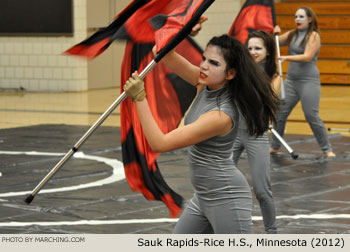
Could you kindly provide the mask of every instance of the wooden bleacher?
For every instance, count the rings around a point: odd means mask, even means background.
[[[299,6],[306,6],[313,8],[317,16],[320,32],[322,44],[317,64],[319,68],[321,76],[321,84],[350,85],[350,0],[345,0],[339,1],[335,0],[331,1],[321,0],[306,0],[302,1],[298,0],[286,0],[275,4],[277,24],[281,27],[282,32],[290,30],[295,28],[294,15]],[[285,55],[288,54],[286,46],[281,47],[281,55]],[[288,62],[284,62],[282,66],[284,75],[288,68]]]

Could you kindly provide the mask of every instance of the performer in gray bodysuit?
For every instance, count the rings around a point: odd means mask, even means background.
[[[186,125],[164,134],[155,122],[148,104],[142,80],[134,73],[124,86],[124,91],[135,103],[142,127],[148,142],[154,152],[164,152],[182,148],[189,147],[189,159],[191,179],[194,189],[194,196],[188,203],[182,213],[173,233],[253,233],[253,228],[251,215],[252,201],[250,189],[246,179],[236,167],[233,161],[233,146],[237,133],[238,119],[237,106],[246,120],[249,134],[256,136],[262,135],[268,128],[270,120],[274,121],[278,100],[270,85],[270,80],[256,64],[250,55],[246,47],[236,39],[226,35],[213,37],[209,42],[203,54],[203,59],[199,67],[193,65],[180,55],[173,51],[163,58],[162,62],[190,84],[197,87],[198,96],[194,102],[185,121]],[[253,103],[246,102],[249,98],[257,101]]]
[[[290,60],[285,83],[285,100],[278,112],[277,117],[277,123],[275,128],[280,135],[283,136],[287,118],[300,99],[304,114],[323,153],[330,157],[335,156],[332,150],[324,124],[319,115],[320,92],[320,75],[316,63],[320,47],[320,37],[315,14],[311,8],[303,7],[297,10],[295,17],[297,28],[284,34],[279,37],[281,45],[288,44],[289,56],[280,56],[281,60]],[[278,152],[281,145],[279,141],[273,135],[271,143],[271,153]]]
[[[238,127],[238,134],[234,146],[233,158],[236,165],[238,165],[238,162],[243,151],[246,149],[251,176],[253,185],[253,189],[260,206],[263,218],[266,233],[277,233],[276,223],[276,212],[271,188],[269,171],[270,167],[269,142],[267,130],[261,137],[250,136],[247,130],[247,126],[243,117],[241,115]],[[275,54],[276,48],[274,38],[268,33],[264,31],[255,31],[250,33],[247,40],[248,49],[254,59],[264,71],[268,74],[271,79],[271,84],[275,89],[275,93],[278,94],[280,87],[280,78],[276,73],[276,52]]]
[[[175,233],[252,233],[253,227],[251,220],[252,201],[250,188],[244,176],[236,167],[233,163],[232,156],[233,146],[237,133],[237,125],[227,134],[223,136],[216,136],[199,143],[191,146],[188,151],[191,181],[194,186],[195,192],[193,197],[184,211],[174,230]],[[210,111],[216,110],[224,112],[230,116],[233,122],[238,122],[238,112],[233,106],[228,92],[220,89],[219,90],[209,91],[205,86],[198,96],[185,119],[185,124],[190,124],[197,120],[199,116]],[[222,95],[219,99],[219,105],[217,98],[221,92]]]

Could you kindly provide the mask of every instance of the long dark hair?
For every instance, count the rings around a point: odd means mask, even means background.
[[[303,43],[304,45],[313,31],[317,32],[318,34],[320,33],[317,21],[317,18],[315,13],[312,8],[303,6],[303,7],[298,8],[298,10],[301,9],[305,11],[307,17],[310,18],[311,18],[311,22],[309,24],[307,32],[304,37],[299,46],[300,47],[302,47]],[[291,31],[288,36],[287,41],[288,46],[289,46],[291,42],[294,35],[298,36],[297,29],[295,29]]]
[[[270,79],[258,65],[251,56],[246,46],[236,39],[227,35],[221,35],[223,36],[213,37],[208,43],[208,45],[216,46],[220,48],[227,65],[227,72],[231,69],[235,69],[236,73],[235,77],[227,83],[227,88],[231,95],[233,103],[237,105],[247,124],[249,135],[259,136],[263,134],[268,128],[270,122],[276,122],[275,114],[278,107],[279,101],[270,84]]]
[[[247,44],[251,38],[258,38],[262,39],[267,52],[266,59],[265,71],[268,76],[272,79],[276,73],[277,66],[276,65],[276,46],[275,41],[272,35],[267,32],[263,30],[258,30],[260,31],[254,31],[248,34]]]

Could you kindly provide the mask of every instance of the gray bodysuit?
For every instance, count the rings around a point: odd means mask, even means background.
[[[237,167],[242,152],[246,149],[251,176],[253,185],[253,189],[260,206],[266,233],[277,233],[276,222],[276,214],[270,181],[270,177],[269,173],[270,167],[269,142],[267,130],[262,136],[257,137],[249,135],[247,126],[244,117],[240,115],[237,138],[234,145],[233,158],[235,164]],[[258,64],[265,70],[265,62],[263,62]]]
[[[319,51],[319,48],[318,50],[313,58],[310,62],[296,62],[290,61],[285,82],[285,99],[283,104],[282,102],[280,109],[277,114],[277,124],[275,128],[280,135],[283,136],[287,119],[292,110],[300,99],[305,117],[309,124],[317,141],[320,146],[322,151],[326,153],[332,150],[324,124],[319,115],[319,107],[321,91],[320,82],[320,75],[316,63]],[[301,47],[300,44],[306,34],[306,30],[303,31],[298,31],[298,37],[294,36],[288,49],[290,55],[294,55],[303,54],[306,46],[305,42]],[[281,144],[275,136],[272,136],[271,147],[275,149],[280,149]]]
[[[252,205],[252,200],[250,188],[243,174],[238,170],[234,164],[232,155],[234,142],[237,134],[238,113],[227,92],[221,95],[218,100],[218,96],[224,89],[210,91],[205,87],[199,94],[185,119],[185,124],[189,124],[197,120],[201,115],[210,111],[220,111],[230,116],[235,125],[229,133],[223,136],[216,136],[199,143],[191,146],[188,153],[190,168],[191,181],[194,187],[195,191],[194,195],[187,205],[174,229],[174,233],[218,233],[222,234],[227,233],[253,233],[253,226],[251,217]]]

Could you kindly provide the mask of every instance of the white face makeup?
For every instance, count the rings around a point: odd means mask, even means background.
[[[226,84],[227,80],[226,67],[227,65],[221,53],[221,50],[217,46],[209,45],[205,50],[203,54],[203,58],[200,64],[200,70],[199,83],[208,86],[211,90],[217,89],[222,87]]]
[[[250,53],[254,59],[257,63],[264,61],[266,59],[267,53],[266,47],[265,47],[263,39],[254,37],[248,40],[248,49]]]
[[[298,30],[304,30],[308,28],[310,21],[311,23],[311,18],[308,18],[304,9],[298,9],[295,15],[295,20],[296,26]]]

